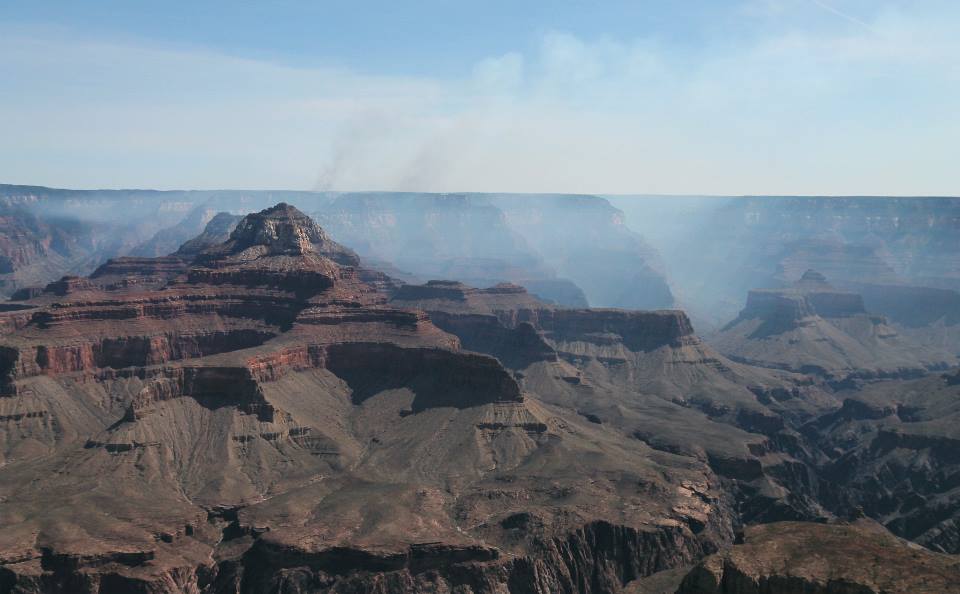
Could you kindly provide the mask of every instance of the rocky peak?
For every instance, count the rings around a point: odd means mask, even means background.
[[[828,282],[826,276],[816,270],[808,269],[795,284],[796,288],[807,291],[820,290],[832,290],[833,288]]]
[[[211,250],[219,255],[234,255],[249,251],[253,257],[272,256],[301,256],[311,254],[316,254],[326,257],[340,265],[355,266],[359,265],[359,258],[353,251],[333,241],[319,225],[308,216],[296,208],[286,203],[280,203],[272,207],[259,212],[249,214],[239,221],[225,243]]]
[[[230,259],[248,261],[268,256],[322,256],[342,266],[359,266],[359,258],[353,251],[333,241],[321,227],[307,215],[287,203],[280,203],[270,208],[244,216],[230,234],[226,242],[206,249],[200,255],[199,261]]]
[[[219,244],[229,239],[238,222],[242,217],[226,212],[219,212],[208,221],[202,233],[182,244],[175,255],[183,257],[192,257],[211,246]]]
[[[261,245],[269,247],[273,254],[304,254],[312,250],[314,244],[320,244],[331,241],[325,232],[309,217],[294,207],[286,203],[280,203],[258,213],[252,213],[243,218],[231,234],[230,238],[240,250]]]
[[[311,218],[292,206],[282,203],[265,210],[247,215],[240,220],[226,241],[201,250],[192,260],[192,266],[187,275],[188,282],[219,285],[228,284],[251,286],[266,286],[307,296],[327,290],[345,278],[358,278],[360,259],[353,251],[333,241]]]
[[[827,280],[826,276],[816,270],[808,269],[792,287],[780,289],[758,289],[749,292],[746,306],[737,319],[759,318],[791,324],[805,317],[816,315],[826,318],[846,317],[866,313],[862,297],[858,294],[836,289]]]

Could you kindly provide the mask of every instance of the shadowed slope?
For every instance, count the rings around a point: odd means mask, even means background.
[[[732,538],[732,514],[706,462],[653,449],[641,441],[612,432],[526,390],[494,357],[462,351],[459,339],[437,328],[425,313],[388,303],[392,280],[361,267],[357,258],[294,208],[282,204],[241,220],[225,242],[174,258],[115,261],[92,279],[67,278],[1,315],[0,369],[4,391],[0,408],[0,584],[26,592],[103,592],[420,591],[470,582],[475,592],[496,592],[508,587],[538,592],[565,590],[607,592],[638,576],[691,561]]]

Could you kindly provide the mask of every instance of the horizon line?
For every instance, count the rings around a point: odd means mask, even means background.
[[[566,192],[544,191],[481,191],[467,190],[445,191],[374,189],[356,190],[312,190],[281,188],[173,188],[161,189],[146,187],[65,187],[1,182],[0,188],[33,188],[49,190],[73,192],[153,192],[157,193],[250,192],[285,192],[303,194],[369,194],[486,195],[549,196],[635,198],[807,198],[870,199],[960,199],[960,195],[938,194],[809,194],[763,193],[727,194],[695,193],[666,193],[644,192],[633,193],[611,192]]]

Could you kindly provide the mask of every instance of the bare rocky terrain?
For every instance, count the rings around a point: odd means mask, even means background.
[[[619,220],[616,208],[544,198],[519,207],[500,197],[439,199],[445,212],[430,243],[407,262],[416,262],[454,237],[445,228],[467,228],[473,209],[483,210],[511,251],[537,256],[519,278],[491,275],[489,284],[422,279],[366,248],[347,248],[378,220],[377,245],[404,246],[396,217],[424,220],[381,199],[360,209],[357,199],[333,195],[313,204],[323,225],[285,202],[244,216],[195,207],[130,249],[84,272],[32,286],[20,281],[0,313],[0,592],[114,593],[403,592],[451,593],[762,592],[960,592],[960,458],[956,454],[960,373],[950,352],[908,334],[872,309],[873,298],[812,271],[790,285],[755,291],[738,319],[711,341],[702,340],[684,310],[593,307],[546,298],[522,281],[564,279],[626,307],[609,283],[633,256],[642,262],[620,287],[650,289],[641,299],[667,299],[658,284],[670,277],[654,251]],[[586,231],[565,249],[540,216],[571,230],[578,218]],[[585,242],[610,264],[585,271],[575,252]],[[56,234],[41,225],[30,231],[40,238]],[[353,235],[331,231],[356,224]],[[44,259],[40,247],[23,257]]]
[[[733,512],[706,461],[658,450],[639,439],[626,439],[538,394],[492,356],[467,351],[420,310],[397,307],[387,299],[395,283],[382,274],[364,269],[353,252],[335,243],[313,221],[291,207],[281,205],[242,219],[226,241],[200,250],[194,257],[126,258],[110,261],[88,278],[65,277],[3,315],[4,419],[0,553],[3,588],[15,591],[426,591],[467,586],[475,592],[507,588],[611,590],[637,576],[692,561],[732,539]],[[642,348],[679,348],[689,332],[679,312],[652,315],[658,331]],[[567,385],[574,368],[550,355],[536,362],[542,383]]]
[[[169,254],[201,232],[208,221],[218,212],[242,215],[263,209],[283,200],[300,208],[364,257],[370,265],[405,280],[453,279],[484,287],[502,281],[521,284],[545,299],[572,306],[598,305],[646,309],[672,306],[674,299],[656,250],[624,224],[623,213],[597,196],[543,195],[519,195],[464,194],[220,191],[67,190],[0,184],[0,294],[10,295],[18,289],[55,280],[64,274],[87,275],[107,258],[119,256],[153,257]],[[34,242],[48,247],[53,240],[48,235],[59,230],[74,249],[40,249],[19,253],[16,238],[25,232],[39,233]]]
[[[744,543],[734,546],[727,552],[708,557],[683,578],[677,594],[715,594],[778,593],[843,594],[849,592],[904,592],[927,594],[955,591],[959,560],[955,557],[931,552],[897,539],[869,522],[836,525],[784,522],[747,528]]]
[[[957,364],[958,359],[949,348],[926,344],[898,332],[885,317],[867,312],[862,295],[853,292],[836,290],[819,272],[808,270],[791,288],[755,290],[749,293],[746,305],[737,318],[725,326],[713,337],[712,342],[720,351],[737,360],[756,365],[819,375],[837,383],[860,378],[919,376],[930,370],[941,370]]]

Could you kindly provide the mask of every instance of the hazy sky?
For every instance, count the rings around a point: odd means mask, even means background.
[[[550,191],[612,193],[831,194],[960,194],[960,2],[935,0],[637,0],[622,2],[516,1],[242,2],[129,2],[7,0],[0,3],[0,182],[73,187],[368,189],[451,191]]]

